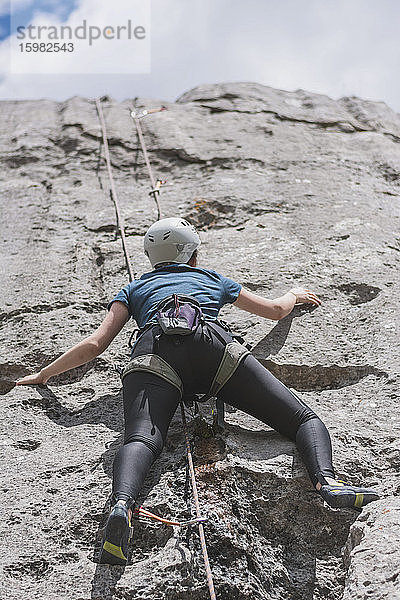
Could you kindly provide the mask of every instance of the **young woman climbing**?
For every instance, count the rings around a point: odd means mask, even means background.
[[[123,374],[123,391],[125,426],[124,444],[116,454],[113,467],[112,507],[106,525],[100,561],[113,564],[126,564],[131,512],[150,466],[162,451],[170,422],[183,395],[208,394],[212,385],[219,399],[253,416],[295,442],[315,489],[331,507],[361,507],[379,497],[374,490],[350,485],[335,479],[330,438],[327,428],[313,410],[268,371],[245,347],[234,341],[231,333],[218,319],[219,310],[227,303],[267,319],[280,320],[289,314],[297,304],[321,305],[319,298],[311,290],[295,288],[272,300],[261,297],[246,290],[238,283],[212,270],[197,266],[197,254],[200,238],[192,225],[182,218],[165,218],[151,225],[144,238],[144,250],[154,268],[123,288],[111,301],[105,319],[96,331],[37,373],[18,380],[17,385],[45,384],[53,376],[91,361],[106,349],[131,316],[135,319],[141,331],[133,347],[131,360]]]

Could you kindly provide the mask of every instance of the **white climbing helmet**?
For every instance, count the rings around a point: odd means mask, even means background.
[[[173,217],[161,219],[152,224],[144,236],[144,251],[150,261],[153,268],[158,264],[164,262],[183,263],[187,263],[194,251],[200,246],[201,240],[193,225],[184,219]]]

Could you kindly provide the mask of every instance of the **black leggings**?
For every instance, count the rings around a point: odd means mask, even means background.
[[[251,354],[243,359],[238,368],[222,389],[218,396],[228,404],[253,416],[295,442],[313,484],[317,483],[319,475],[334,478],[331,443],[328,431],[318,416],[300,399],[278,380]],[[113,492],[115,499],[136,500],[150,466],[162,451],[170,423],[180,401],[179,392],[174,386],[158,376],[147,372],[134,372],[124,377],[123,390],[125,426],[124,444],[119,450],[114,461],[113,476]],[[225,343],[233,340],[231,335],[215,322],[211,325],[200,325],[194,334],[187,336],[169,336],[162,333],[158,325],[145,332],[135,344],[133,356],[154,353],[165,359],[179,374],[184,384],[184,394],[207,393],[223,353]]]

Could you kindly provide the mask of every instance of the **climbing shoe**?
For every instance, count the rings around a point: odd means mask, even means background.
[[[345,482],[339,482],[339,485],[322,485],[319,492],[323,499],[333,508],[355,508],[359,509],[371,502],[379,499],[379,494],[374,490],[368,488],[353,486]]]
[[[118,500],[111,510],[105,527],[100,554],[99,561],[101,564],[122,565],[127,565],[127,560],[128,544],[131,537],[131,513],[127,503],[123,500]]]

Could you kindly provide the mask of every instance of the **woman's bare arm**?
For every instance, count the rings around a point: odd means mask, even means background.
[[[43,384],[47,382],[50,377],[64,372],[87,363],[92,360],[104,351],[119,332],[127,321],[129,317],[128,309],[123,303],[116,301],[112,305],[109,311],[101,324],[95,332],[68,350],[62,355],[39,372],[32,375],[29,375],[16,382],[16,385],[28,385]]]
[[[247,290],[242,287],[237,300],[232,304],[243,310],[262,317],[274,320],[280,320],[289,314],[297,303],[311,303],[318,306],[321,304],[321,300],[311,291],[303,288],[296,288],[277,298],[270,300],[257,295]]]

